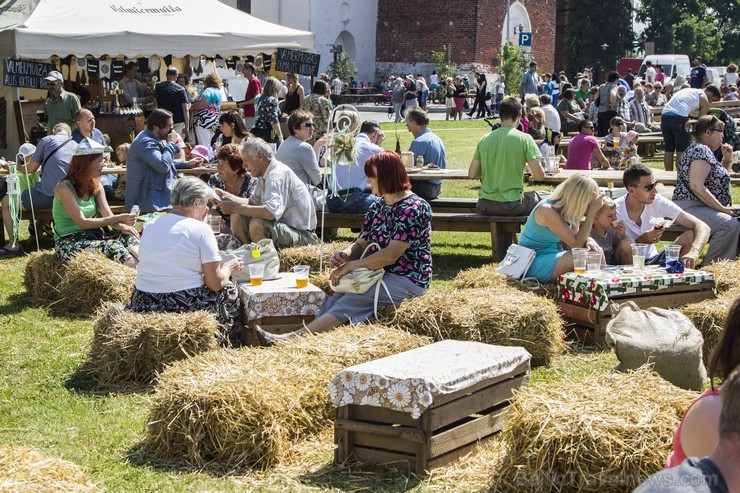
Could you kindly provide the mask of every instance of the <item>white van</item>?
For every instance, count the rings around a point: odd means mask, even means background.
[[[637,80],[644,80],[645,72],[647,68],[646,62],[651,60],[653,68],[658,64],[662,65],[665,75],[665,83],[667,83],[679,75],[683,75],[688,80],[691,69],[691,64],[688,55],[672,54],[661,54],[659,55],[649,55],[644,58],[637,75]]]

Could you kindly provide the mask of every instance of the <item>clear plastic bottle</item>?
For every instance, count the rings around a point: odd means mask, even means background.
[[[421,169],[424,167],[424,157],[420,155],[416,157],[416,168]]]
[[[133,205],[131,209],[131,213],[137,215],[139,214],[140,209],[138,205]]]

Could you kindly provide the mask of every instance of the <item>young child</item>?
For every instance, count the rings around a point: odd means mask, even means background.
[[[604,255],[607,265],[618,265],[615,256],[615,252],[625,233],[625,227],[624,222],[616,220],[616,206],[613,200],[608,197],[604,197],[602,206],[597,213],[595,217],[590,235],[604,251]]]
[[[630,166],[632,157],[639,157],[638,154],[637,147],[639,136],[638,132],[631,130],[626,135],[626,144],[624,148],[622,148],[622,156],[620,160],[620,169],[625,169]]]
[[[736,85],[731,85],[729,88],[728,92],[724,99],[728,101],[734,101],[738,100],[738,96],[737,87]]]
[[[117,182],[117,185],[114,192],[114,198],[117,200],[125,200],[126,178],[126,174],[121,174]],[[125,143],[118,146],[115,151],[119,166],[126,166],[127,155],[130,145],[129,143]]]

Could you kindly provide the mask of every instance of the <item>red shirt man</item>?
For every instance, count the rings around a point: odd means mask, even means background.
[[[255,75],[255,66],[250,62],[243,65],[243,76],[249,80],[244,102],[239,103],[239,106],[243,108],[245,124],[247,130],[251,130],[253,128],[255,121],[255,98],[261,94],[262,90],[262,86],[260,81]]]

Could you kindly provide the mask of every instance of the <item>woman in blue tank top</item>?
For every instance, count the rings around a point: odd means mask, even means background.
[[[557,280],[558,276],[573,270],[573,257],[571,252],[563,249],[562,242],[571,248],[587,247],[592,250],[601,251],[600,247],[589,237],[595,216],[602,204],[604,194],[599,192],[597,182],[583,173],[576,173],[558,186],[548,199],[541,201],[530,214],[519,239],[519,245],[536,250],[536,256],[526,275],[537,278],[540,282],[551,282]]]

